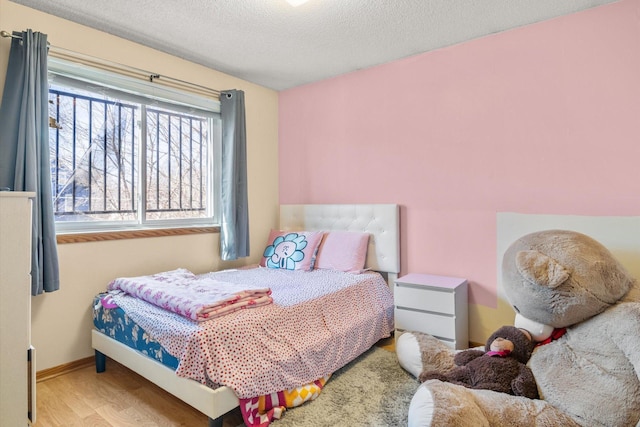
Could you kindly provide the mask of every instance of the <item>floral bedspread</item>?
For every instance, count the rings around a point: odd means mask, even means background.
[[[93,320],[94,326],[97,330],[113,339],[126,345],[160,362],[164,365],[174,370],[178,368],[179,360],[170,354],[156,341],[151,337],[120,308],[116,306],[110,307],[103,304],[104,299],[109,295],[105,293],[101,293],[94,297],[93,304]]]

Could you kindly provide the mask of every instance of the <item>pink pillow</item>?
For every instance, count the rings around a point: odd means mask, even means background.
[[[353,273],[361,273],[365,265],[369,240],[369,234],[367,233],[340,231],[331,231],[326,234],[318,250],[315,267],[319,269],[328,269]]]
[[[294,232],[271,230],[268,241],[267,246],[264,251],[260,265],[264,267],[292,270],[300,270],[309,271],[313,269],[316,254],[323,236],[323,232]]]

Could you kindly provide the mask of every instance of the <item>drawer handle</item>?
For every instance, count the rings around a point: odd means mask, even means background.
[[[396,309],[424,313],[440,316],[454,318],[456,314],[451,314],[426,310],[419,309],[408,307],[400,306],[396,306]]]

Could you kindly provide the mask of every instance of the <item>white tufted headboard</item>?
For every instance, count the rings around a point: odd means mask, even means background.
[[[387,281],[392,284],[400,270],[400,249],[399,206],[394,204],[359,204],[355,205],[339,204],[329,205],[315,204],[307,205],[280,205],[280,229],[284,230],[333,231],[354,231],[371,233],[365,267],[380,272],[387,273]]]

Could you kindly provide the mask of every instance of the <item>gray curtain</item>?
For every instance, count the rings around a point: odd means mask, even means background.
[[[51,180],[48,132],[47,35],[28,30],[22,33],[14,32],[20,38],[12,38],[7,71],[0,113],[0,187],[7,187],[15,191],[28,191],[37,193],[33,205],[32,232],[32,295],[59,290],[59,271],[51,188]]]
[[[220,95],[222,128],[222,174],[221,203],[222,203],[220,240],[221,256],[222,260],[234,260],[241,257],[249,257],[249,229],[247,183],[247,163],[245,113],[244,92],[237,90],[222,91]]]

